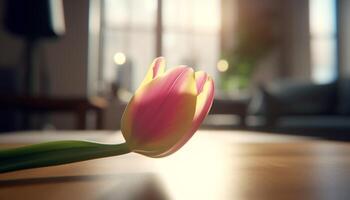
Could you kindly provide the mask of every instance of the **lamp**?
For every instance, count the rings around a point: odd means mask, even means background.
[[[36,51],[40,39],[47,38],[57,38],[61,36],[65,33],[65,28],[63,6],[62,0],[7,0],[5,12],[5,26],[7,30],[17,36],[22,37],[25,41],[24,59],[25,63],[24,74],[24,85],[23,87],[27,95],[32,95],[34,88],[34,63],[36,56]],[[44,78],[43,84],[47,85],[49,81]]]

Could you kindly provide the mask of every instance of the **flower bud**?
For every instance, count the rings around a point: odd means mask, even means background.
[[[202,71],[194,72],[193,69],[186,66],[179,66],[165,72],[165,59],[161,57],[154,60],[145,78],[128,104],[125,110],[122,118],[121,129],[125,139],[131,151],[151,157],[164,157],[176,151],[186,143],[196,131],[208,113],[213,101],[214,93],[214,84],[212,78]]]

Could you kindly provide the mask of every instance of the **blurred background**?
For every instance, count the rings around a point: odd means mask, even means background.
[[[213,107],[203,126],[212,129],[237,129],[319,136],[334,139],[349,139],[350,121],[350,23],[350,1],[342,0],[152,0],[145,1],[133,0],[35,0],[0,0],[0,132],[9,132],[23,130],[40,130],[95,129],[118,130],[123,109],[142,79],[150,63],[156,56],[166,56],[168,67],[184,64],[206,71],[215,79],[216,95]]]

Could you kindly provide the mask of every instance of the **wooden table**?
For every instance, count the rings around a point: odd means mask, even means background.
[[[269,135],[261,133],[225,131],[199,131],[191,141],[178,152],[168,157],[160,159],[149,158],[133,153],[122,156],[89,161],[59,166],[0,174],[0,199],[137,199],[167,199],[186,200],[207,199],[220,200],[231,199],[235,200],[246,199],[272,200],[323,199],[350,199],[350,145],[346,143],[321,141],[307,138]],[[111,142],[118,142],[122,140],[120,134],[104,132],[90,132],[82,133],[57,132],[37,134],[29,133],[7,135],[0,135],[1,147],[12,146],[16,143],[26,143],[41,140],[70,139],[83,138]]]

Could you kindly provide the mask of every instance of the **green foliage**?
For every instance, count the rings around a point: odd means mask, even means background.
[[[262,28],[258,29],[257,27],[244,26],[240,30],[237,35],[237,43],[234,48],[222,53],[222,59],[228,60],[229,66],[227,71],[221,73],[221,87],[224,91],[241,90],[247,89],[250,85],[252,76],[254,72],[254,69],[258,63],[270,50],[276,42],[274,37],[267,31]]]

